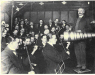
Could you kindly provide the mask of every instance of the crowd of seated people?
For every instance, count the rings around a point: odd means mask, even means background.
[[[40,20],[38,24],[34,24],[33,22],[29,22],[26,18],[25,20],[21,19],[22,20],[18,21],[18,18],[15,18],[14,24],[11,32],[9,32],[9,25],[3,24],[2,33],[2,39],[1,46],[2,44],[1,48],[2,47],[1,51],[3,52],[4,50],[8,45],[11,41],[13,41],[18,38],[18,43],[19,47],[20,48],[16,49],[16,52],[18,56],[22,61],[26,60],[26,59],[28,56],[29,53],[30,56],[31,54],[31,53],[35,52],[34,54],[31,61],[32,63],[36,63],[38,65],[35,67],[37,70],[36,69],[37,73],[46,73],[45,68],[46,68],[46,64],[47,64],[45,60],[44,59],[43,53],[41,52],[43,52],[43,48],[44,48],[49,39],[49,37],[50,39],[52,35],[56,35],[57,40],[56,42],[58,43],[54,44],[54,46],[59,53],[63,52],[63,51],[69,55],[70,54],[69,52],[69,48],[68,44],[67,46],[68,42],[65,42],[63,38],[64,38],[63,32],[66,31],[68,32],[72,30],[72,25],[68,24],[67,23],[65,20],[63,20],[62,23],[59,23],[57,18],[53,23],[51,19],[50,19],[48,24],[44,24],[43,20]],[[28,66],[30,65],[26,66],[26,70],[28,70],[28,72],[31,68]],[[35,47],[37,47],[37,50],[35,51],[34,50]],[[27,54],[27,50],[28,51],[28,54]],[[64,47],[62,46],[63,44],[64,46]]]

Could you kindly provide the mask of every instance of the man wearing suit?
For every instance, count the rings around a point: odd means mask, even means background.
[[[49,30],[51,30],[52,26],[54,26],[54,21],[53,23],[51,19],[50,18],[48,25]]]
[[[60,27],[58,23],[58,21],[60,20],[56,19],[55,18],[54,25],[56,29],[56,31],[59,31],[60,29]]]
[[[23,68],[25,68],[25,66],[27,66],[29,64],[28,59],[25,59],[23,63],[22,60],[20,58],[19,59],[17,54],[16,51],[18,49],[18,43],[19,41],[16,39],[14,41],[10,42],[5,49],[6,49],[1,52],[1,72],[2,72],[2,74],[27,74],[29,72]],[[30,58],[35,53],[35,51],[33,53],[31,53],[32,55],[30,55]],[[36,50],[36,49],[35,50]]]
[[[58,65],[58,63],[59,63],[64,60],[67,59],[68,55],[64,52],[64,50],[60,53],[55,49],[53,45],[56,44],[57,39],[55,34],[51,35],[51,36],[48,42],[44,48],[43,49],[43,55],[46,62],[46,65],[47,63],[45,70],[46,68],[46,74],[55,74],[55,71]]]
[[[7,44],[7,39],[6,41],[7,37],[6,39],[7,32],[6,28],[2,33],[1,46],[1,51],[3,51],[7,45],[6,42]]]
[[[75,53],[77,61],[77,66],[75,67],[80,68],[80,70],[85,70],[86,68],[86,41],[84,40],[79,40],[75,42],[74,45]],[[88,32],[90,29],[89,23],[89,19],[84,16],[85,10],[83,8],[79,8],[78,11],[78,16],[79,16],[76,22],[76,24],[74,28],[74,31],[77,32]]]
[[[38,26],[39,24],[39,33],[43,33],[44,29],[44,25],[43,20],[40,20]]]

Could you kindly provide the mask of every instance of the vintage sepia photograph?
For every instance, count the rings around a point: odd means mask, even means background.
[[[1,35],[0,39],[1,43],[1,65],[0,70],[1,68],[1,74],[95,74],[95,1],[89,0],[1,0],[0,8],[1,8],[0,12],[1,20],[1,27],[0,31]]]

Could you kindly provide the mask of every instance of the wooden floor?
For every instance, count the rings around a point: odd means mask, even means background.
[[[86,65],[87,65],[87,69],[91,70],[90,72],[87,72],[82,74],[95,74],[95,70],[94,69],[95,69],[95,44],[94,45],[91,45],[92,43],[88,43],[88,45],[87,45],[87,49],[86,49]],[[63,74],[78,74],[78,73],[76,73],[74,70],[76,67],[77,64],[76,64],[76,57],[74,53],[74,49],[72,48],[70,49],[70,53],[71,53],[70,58],[67,60],[64,61],[65,62],[65,65],[66,66],[64,71]],[[94,40],[95,43],[95,40]],[[90,45],[91,45],[91,46]]]
[[[65,61],[64,60],[65,65],[65,69],[63,73],[61,74],[79,74],[77,73],[73,70],[77,67],[75,67],[76,65],[76,61],[72,60],[73,59],[69,59]],[[92,70],[90,72],[82,73],[81,74],[95,74],[95,72],[93,73],[93,67],[94,63],[93,65],[94,61],[92,57],[89,57],[87,60],[87,69],[88,69]],[[38,72],[37,74],[39,74]]]
[[[86,61],[87,69],[90,69],[91,71],[92,72],[83,73],[86,74],[95,74],[95,69],[94,71],[95,65],[95,40],[87,44],[86,55]],[[64,70],[64,74],[76,74],[78,73],[74,72],[73,68],[74,69],[76,65],[76,57],[74,53],[74,49],[72,47],[71,52],[71,57],[70,55],[71,58],[65,61],[66,67],[65,72]],[[94,42],[94,43],[93,44],[93,42]]]
[[[65,67],[64,74],[78,74],[73,70],[77,67],[75,67],[76,65],[76,61],[69,59],[63,62],[65,62],[66,69]],[[87,69],[89,69],[92,71],[88,72],[82,74],[92,74],[93,72],[94,59],[93,57],[89,57],[87,60]]]
[[[74,50],[71,50],[71,54],[70,58],[64,61],[65,65],[65,69],[63,73],[64,74],[79,74],[74,71],[74,69],[75,69],[77,64],[76,63],[76,57],[74,53]],[[87,52],[86,56],[87,60],[86,58],[87,69],[92,70],[90,72],[82,73],[83,74],[95,74],[94,68],[95,66],[94,64],[95,60],[94,61],[95,57],[94,59],[95,55],[95,53],[91,50],[87,49],[89,50],[85,52]],[[92,48],[91,47],[91,49],[92,49]],[[95,50],[95,49],[94,48],[94,50]],[[94,71],[94,72],[93,73],[93,71]],[[94,56],[93,56],[93,55],[94,55]]]

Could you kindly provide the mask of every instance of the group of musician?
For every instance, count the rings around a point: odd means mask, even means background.
[[[28,56],[27,51],[28,50],[29,55],[32,53],[36,45],[37,47],[37,51],[35,52],[33,60],[30,62],[33,62],[37,64],[37,67],[39,67],[39,69],[40,73],[45,73],[44,70],[46,69],[40,69],[41,68],[45,66],[42,64],[44,60],[44,58],[41,56],[42,52],[42,51],[44,47],[48,41],[49,37],[50,39],[52,35],[56,35],[57,37],[56,36],[57,40],[55,46],[56,48],[59,44],[60,47],[61,43],[65,44],[64,45],[63,49],[59,48],[61,49],[57,49],[58,52],[62,52],[62,49],[63,51],[65,47],[66,49],[67,44],[66,42],[62,42],[65,41],[62,39],[64,38],[63,33],[65,31],[70,31],[71,29],[71,28],[70,24],[67,24],[67,23],[64,19],[61,24],[58,24],[58,19],[56,19],[53,23],[51,19],[50,19],[48,24],[46,26],[43,21],[44,20],[40,20],[38,24],[35,25],[33,22],[29,22],[27,19],[18,21],[18,18],[15,18],[12,32],[8,32],[10,31],[6,28],[10,28],[8,27],[10,26],[6,27],[6,23],[3,24],[2,35],[3,35],[2,38],[2,52],[10,42],[16,39],[18,41],[19,47],[16,51],[19,58],[23,60],[27,58]],[[26,49],[27,46],[27,50]],[[43,58],[43,60],[41,59]]]
[[[32,43],[32,42],[38,45],[39,46],[40,46],[40,42],[37,41],[39,41],[41,36],[44,34],[48,35],[50,37],[51,34],[58,34],[59,38],[62,39],[65,37],[63,35],[64,31],[71,31],[72,25],[68,24],[67,23],[64,19],[62,22],[63,23],[58,24],[58,19],[56,19],[53,23],[51,19],[50,19],[48,24],[46,26],[43,21],[44,20],[40,20],[38,24],[35,25],[33,22],[29,22],[27,19],[23,20],[21,19],[19,22],[17,18],[16,18],[14,22],[13,29],[11,32],[9,32],[9,24],[6,24],[4,23],[2,26],[2,44],[4,42],[8,43],[12,40],[16,38],[19,38],[20,39],[19,43],[20,42],[19,44],[23,44],[23,41],[26,41],[24,39],[28,38],[27,37],[31,40],[28,42]],[[4,49],[3,47],[2,50]],[[7,25],[8,25],[7,27],[6,25]]]
[[[69,58],[70,56],[69,48],[70,42],[66,41],[64,41],[64,32],[68,32],[72,31],[73,27],[72,24],[67,23],[65,20],[62,20],[62,21],[60,24],[58,19],[55,19],[55,21],[52,21],[51,18],[48,22],[48,24],[45,24],[43,20],[39,20],[39,23],[37,23],[29,22],[28,19],[21,19],[15,18],[11,32],[10,32],[9,28],[9,24],[3,23],[2,24],[2,31],[1,48],[2,54],[1,59],[2,67],[2,72],[5,73],[9,74],[10,73],[29,73],[29,71],[33,73],[41,73],[39,74],[45,73],[47,74],[52,73],[56,73],[56,69],[59,63],[61,63],[65,60]],[[78,43],[75,44],[75,49],[79,50]],[[81,67],[81,63],[77,64],[77,67]],[[83,71],[86,67],[85,64],[83,64]],[[78,51],[75,51],[77,54],[76,56],[78,59],[78,56],[77,55],[79,54]],[[21,64],[24,65],[24,69],[23,70]],[[77,30],[77,27],[74,28]],[[84,44],[82,42],[83,46]],[[13,52],[13,53],[11,52],[12,50]],[[82,44],[81,46],[82,49]],[[9,49],[9,53],[8,51]],[[84,49],[84,46],[83,47]]]

